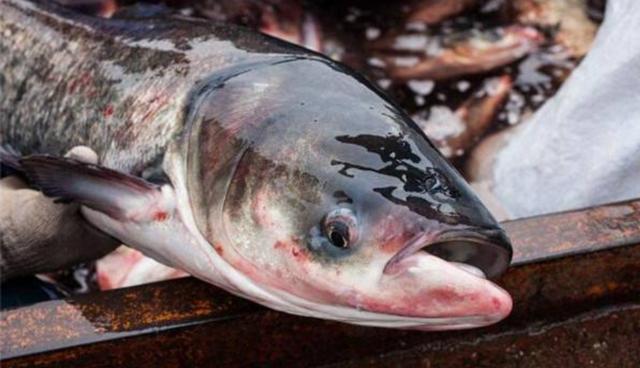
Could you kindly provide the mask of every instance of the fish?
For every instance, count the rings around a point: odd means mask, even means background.
[[[439,106],[432,106],[430,115],[428,119],[424,119],[415,115],[414,120],[431,140],[445,157],[449,158],[462,156],[475,145],[477,139],[482,137],[489,129],[508,96],[513,84],[512,78],[508,75],[498,77],[488,78],[480,88],[476,91],[453,112],[444,106],[444,114]]]
[[[116,11],[118,7],[116,0],[53,0],[62,5],[80,12],[89,13],[102,17],[111,17]]]
[[[519,23],[547,30],[552,34],[553,42],[561,47],[572,57],[578,59],[583,57],[590,49],[598,29],[598,23],[590,18],[590,2],[585,0],[517,0],[509,3],[510,11],[514,14],[515,18]]]
[[[430,25],[438,24],[446,19],[470,9],[478,3],[476,0],[418,0],[409,8],[408,21],[411,22],[421,22]]]
[[[492,280],[507,269],[513,253],[508,236],[462,178],[403,110],[369,81],[351,69],[312,51],[236,26],[175,17],[131,20],[93,18],[42,1],[4,0],[0,4],[0,112],[0,144],[13,146],[19,157],[5,150],[0,159],[25,175],[33,186],[59,201],[80,203],[83,217],[93,226],[157,261],[260,304],[282,312],[367,326],[431,331],[485,326],[502,320],[512,311],[512,297]],[[97,152],[100,165],[87,164],[62,155],[75,145],[87,145]]]
[[[184,1],[180,4],[192,7],[195,13],[209,19],[234,23],[257,29],[263,33],[305,47],[314,51],[321,51],[323,42],[321,26],[317,19],[310,12],[306,10],[301,0],[239,0],[233,1],[207,0],[205,1]]]
[[[114,251],[102,258],[96,261],[96,280],[99,290],[107,290],[144,284],[159,281],[174,279],[189,276],[185,272],[172,268],[166,266],[154,260],[131,248],[124,246],[120,246]]]
[[[516,25],[504,27],[482,32],[467,32],[456,35],[453,39],[442,40],[424,35],[417,34],[399,35],[378,42],[373,47],[378,50],[381,59],[389,76],[395,80],[404,81],[416,79],[446,80],[466,75],[481,74],[517,61],[537,49],[545,39],[542,33],[533,27]]]

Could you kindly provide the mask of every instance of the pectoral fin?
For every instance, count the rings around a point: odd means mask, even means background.
[[[164,194],[161,187],[138,177],[97,165],[86,163],[70,158],[57,157],[46,155],[32,155],[19,160],[20,167],[32,183],[46,195],[55,198],[59,201],[74,201],[92,209],[106,214],[115,219],[122,221],[146,222],[166,218],[173,212],[174,204],[172,198],[168,198]]]
[[[14,174],[22,174],[19,162],[20,154],[10,146],[6,145],[0,144],[0,177],[2,177]]]

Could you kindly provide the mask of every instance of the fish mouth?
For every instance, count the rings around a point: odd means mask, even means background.
[[[466,271],[485,278],[494,278],[504,273],[509,265],[512,257],[512,246],[503,229],[497,228],[488,229],[483,228],[464,228],[435,233],[425,233],[417,235],[412,239],[386,263],[383,274],[392,274],[401,260],[414,254],[423,251],[457,265]]]

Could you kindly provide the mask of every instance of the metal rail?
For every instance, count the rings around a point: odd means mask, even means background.
[[[640,199],[587,209],[503,223],[515,246],[514,265],[499,281],[514,297],[514,312],[507,320],[491,327],[466,331],[431,333],[368,328],[288,315],[266,309],[191,278],[170,281],[46,302],[0,313],[0,355],[3,367],[42,366],[194,366],[283,365],[412,366],[416,365],[457,367],[468,366],[564,366],[635,367],[640,365]]]

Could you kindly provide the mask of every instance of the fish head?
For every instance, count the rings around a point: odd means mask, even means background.
[[[339,65],[322,58],[302,58],[230,71],[200,96],[190,120],[187,160],[187,186],[197,228],[223,260],[249,283],[270,297],[259,296],[236,282],[229,289],[279,310],[366,325],[434,330],[476,327],[498,322],[510,313],[512,302],[509,294],[487,278],[501,274],[509,264],[512,250],[507,236],[455,169],[450,166],[411,119],[367,81]]]

